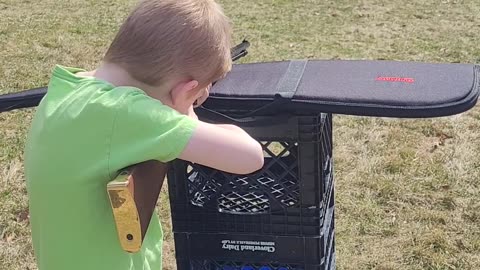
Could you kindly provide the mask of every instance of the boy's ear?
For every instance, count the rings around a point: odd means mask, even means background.
[[[171,97],[173,105],[177,105],[181,104],[190,99],[195,95],[194,90],[196,90],[199,84],[198,81],[194,80],[190,80],[190,81],[178,83],[172,90],[170,94],[171,94]]]

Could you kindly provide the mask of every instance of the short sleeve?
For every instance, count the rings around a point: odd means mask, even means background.
[[[118,106],[112,129],[109,155],[109,173],[115,172],[127,166],[149,160],[157,160],[163,162],[168,162],[177,158],[185,148],[193,133],[196,127],[197,121],[187,116],[181,114],[158,101],[147,96],[143,92],[137,91],[130,91],[123,95],[123,102],[118,102]]]

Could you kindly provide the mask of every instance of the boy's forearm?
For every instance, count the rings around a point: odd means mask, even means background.
[[[216,126],[229,130],[243,133],[248,135],[243,129],[237,126],[229,124],[216,124]],[[187,115],[193,119],[195,120],[199,120],[199,119],[194,110],[193,106],[189,108]]]
[[[218,124],[219,127],[229,130],[245,134],[249,136],[250,136],[245,130],[237,126],[228,124]]]
[[[215,126],[231,131],[233,131],[237,133],[240,133],[245,136],[251,137],[245,130],[235,125],[229,124],[215,124]],[[195,113],[193,107],[190,107],[188,112],[188,116],[198,121],[199,119],[197,115]]]
[[[216,125],[222,128],[234,131],[243,131],[244,133],[244,130],[237,126],[228,124],[218,124]]]

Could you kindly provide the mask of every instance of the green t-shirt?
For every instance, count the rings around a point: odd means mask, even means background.
[[[49,90],[38,107],[29,132],[25,152],[25,169],[29,199],[32,237],[35,254],[39,270],[161,270],[162,231],[158,216],[154,214],[140,252],[131,254],[122,250],[118,238],[111,208],[106,189],[106,184],[115,177],[120,169],[143,161],[155,159],[163,162],[167,162],[177,158],[188,142],[196,126],[196,121],[147,96],[142,90],[131,87],[115,87],[107,82],[92,78],[82,78],[74,74],[82,69],[55,66],[49,85]]]

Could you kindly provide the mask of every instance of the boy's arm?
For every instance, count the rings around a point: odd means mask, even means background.
[[[248,174],[257,171],[263,167],[264,160],[263,151],[261,145],[240,128],[232,125],[215,125],[199,121],[196,129],[187,145],[178,158],[226,172],[237,174]]]
[[[223,171],[236,174],[248,174],[256,171],[263,167],[264,159],[263,150],[259,143],[255,140],[242,129],[234,125],[216,124],[211,124],[200,121],[191,106],[188,111],[188,116],[198,121],[197,126],[190,140],[183,151],[178,158],[212,168]]]

